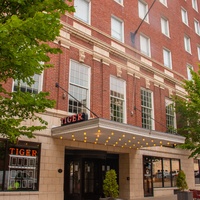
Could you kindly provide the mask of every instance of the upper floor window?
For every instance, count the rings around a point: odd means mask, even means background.
[[[166,122],[167,132],[170,133],[174,133],[175,127],[175,118],[174,105],[172,101],[168,99],[165,100],[166,114]]]
[[[163,5],[167,6],[167,0],[160,0],[160,1]]]
[[[143,1],[138,0],[140,1],[138,1],[138,6],[139,18],[143,19],[147,22],[149,21],[148,14],[146,17],[144,16],[147,14],[148,10],[148,4]],[[143,18],[145,17],[145,19]]]
[[[142,53],[150,57],[151,56],[150,47],[150,39],[147,37],[143,35],[140,35],[140,49],[141,53]]]
[[[200,60],[200,45],[197,46],[198,59]]]
[[[120,4],[123,4],[123,0],[114,0]]]
[[[181,10],[182,22],[187,25],[188,25],[188,18],[187,11],[186,10],[182,8]]]
[[[198,7],[197,0],[192,0],[192,6],[198,13]]]
[[[163,49],[163,54],[164,66],[165,66],[171,69],[172,67],[172,66],[171,51],[167,50],[168,49]]]
[[[123,36],[124,38],[123,31],[123,22],[119,19],[113,16],[111,18],[111,36],[116,39],[122,42],[123,42]]]
[[[152,92],[144,89],[141,89],[141,99],[142,115],[142,127],[148,129],[152,130],[154,128],[153,119],[153,104],[152,100],[153,100],[152,96]]]
[[[126,119],[125,118],[125,81],[122,80],[111,76],[110,79],[110,104],[111,120],[119,122],[124,123]]]
[[[191,53],[191,47],[190,40],[189,36],[185,35],[184,38],[184,44],[185,50],[189,53]]]
[[[163,34],[169,37],[169,23],[167,19],[162,17],[161,20],[161,30]]]
[[[29,85],[25,82],[17,80],[14,81],[14,84],[13,91],[17,91],[18,90],[18,86],[19,88],[22,92],[29,92],[34,94],[38,94],[42,89],[42,75],[36,74],[32,77],[35,82],[33,83],[35,84]]]
[[[69,95],[69,102],[68,107],[69,105],[68,111],[72,113],[79,113],[83,112],[87,113],[88,110],[87,111],[86,107],[88,108],[89,106],[89,96],[90,76],[90,69],[89,67],[75,61],[72,61],[71,59],[70,65],[70,69],[69,88],[69,92],[72,96]]]
[[[192,66],[188,64],[187,65],[187,72],[188,80],[192,80],[192,77],[191,70],[193,70],[193,66]]]
[[[194,21],[195,33],[199,35],[200,35],[200,28],[199,21],[195,19]]]
[[[74,0],[74,4],[75,10],[74,16],[79,19],[85,22],[86,23],[90,24],[90,0]]]

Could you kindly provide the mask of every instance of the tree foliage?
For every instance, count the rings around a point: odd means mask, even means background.
[[[176,186],[178,187],[180,191],[184,191],[188,189],[187,181],[186,180],[186,176],[183,170],[180,170],[178,174],[176,182]]]
[[[199,72],[193,72],[195,71],[191,70],[192,80],[185,80],[184,83],[184,87],[187,93],[187,94],[184,99],[176,96],[175,99],[175,107],[177,115],[177,124],[179,125],[178,129],[178,133],[186,138],[185,143],[178,146],[184,149],[187,149],[191,151],[191,153],[190,157],[195,157],[199,155],[200,153],[200,67],[198,71]]]
[[[30,86],[34,83],[33,76],[35,74],[41,74],[46,69],[53,66],[49,63],[50,59],[48,55],[52,54],[61,53],[60,49],[50,47],[47,43],[55,40],[59,33],[61,27],[60,16],[66,12],[74,12],[74,7],[70,5],[70,0],[62,1],[64,0],[0,0],[0,104],[0,135],[14,141],[21,135],[25,135],[28,137],[33,137],[33,132],[37,130],[41,130],[45,128],[47,124],[42,118],[38,117],[37,113],[44,112],[46,108],[51,108],[54,106],[54,102],[48,99],[48,93],[41,92],[38,94],[25,93],[21,92],[19,87],[17,92],[13,92],[5,87],[5,83],[11,80],[17,80],[25,82]],[[42,124],[38,126],[21,126],[22,122],[27,120],[39,120]]]

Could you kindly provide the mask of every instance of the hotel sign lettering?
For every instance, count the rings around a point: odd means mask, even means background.
[[[75,115],[64,117],[66,118],[61,118],[61,126],[68,125],[70,124],[79,122],[88,120],[88,115],[84,113],[80,113]]]

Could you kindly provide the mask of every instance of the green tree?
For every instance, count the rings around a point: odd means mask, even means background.
[[[37,113],[44,112],[46,108],[52,108],[54,105],[54,101],[48,100],[48,93],[41,92],[38,94],[25,93],[21,92],[19,86],[17,92],[13,92],[5,88],[5,83],[11,80],[21,80],[31,86],[34,82],[33,78],[34,74],[41,74],[46,69],[53,66],[49,63],[50,59],[48,55],[52,54],[61,53],[61,50],[57,48],[53,48],[48,45],[48,42],[54,41],[58,35],[61,27],[60,16],[66,12],[74,12],[74,7],[70,5],[70,0],[62,1],[64,0],[0,0],[0,105],[0,135],[14,142],[20,135],[24,135],[30,138],[33,137],[33,131],[45,129],[47,124],[42,118],[38,117]],[[42,123],[38,126],[22,126],[20,123],[27,120],[38,120]]]
[[[175,108],[177,115],[178,133],[186,138],[185,143],[178,146],[184,149],[187,149],[191,151],[190,157],[195,157],[199,155],[200,153],[200,69],[196,72],[190,70],[192,76],[192,80],[185,80],[184,83],[184,87],[187,94],[184,99],[176,96],[174,99],[175,101]]]
[[[184,191],[188,189],[188,186],[186,180],[186,176],[183,170],[180,170],[177,177],[176,185],[179,189],[180,191]]]

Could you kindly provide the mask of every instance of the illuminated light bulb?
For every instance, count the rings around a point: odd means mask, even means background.
[[[132,140],[128,140],[129,144],[131,141]]]
[[[122,136],[125,137],[124,133]]]
[[[135,146],[135,144],[132,145]]]
[[[162,145],[159,146],[162,147]]]
[[[121,138],[119,138],[119,141],[121,141]]]
[[[144,141],[145,141],[144,137],[143,140]]]
[[[153,145],[156,146],[156,144]]]
[[[133,147],[130,146],[129,148],[131,149]]]
[[[139,149],[138,147],[137,150]]]
[[[115,143],[118,144],[118,142]]]
[[[135,137],[132,138],[135,139]]]
[[[96,136],[99,137],[99,134]]]
[[[148,143],[145,144],[148,145]]]
[[[96,138],[96,141],[98,141],[98,138]]]
[[[84,132],[84,135],[86,135],[86,132]]]
[[[106,140],[106,143],[108,143],[108,140]]]
[[[140,144],[139,140],[138,143],[139,144]]]
[[[124,146],[121,147],[124,148]]]
[[[108,144],[105,143],[104,145],[106,146]]]
[[[143,146],[144,145],[141,145],[141,149]]]
[[[72,134],[72,137],[74,137],[74,134]]]
[[[151,140],[152,144],[154,141],[155,140]]]
[[[60,137],[61,141],[63,138],[61,135]],[[26,144],[27,146],[27,143]]]
[[[95,144],[97,144],[96,140],[94,143]]]
[[[176,144],[173,145],[176,146]]]
[[[84,140],[85,143],[88,141]]]
[[[99,134],[101,132],[99,128],[98,131]]]
[[[110,140],[111,138],[109,135],[108,139]]]
[[[112,145],[115,146],[115,144]]]
[[[123,144],[126,146],[127,144],[128,143]]]
[[[166,144],[170,145],[170,142],[169,142]]]
[[[162,141],[160,141],[160,144],[162,144]]]
[[[85,135],[84,139],[87,140],[87,137]]]
[[[73,138],[73,141],[75,141],[75,138]]]
[[[113,137],[114,133],[114,132],[112,132],[111,134]]]

